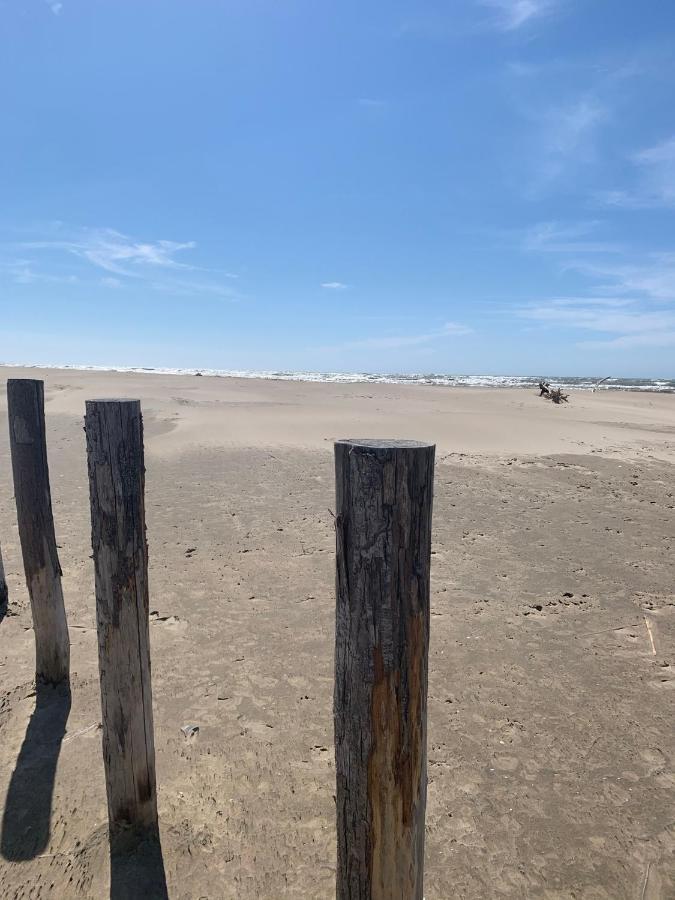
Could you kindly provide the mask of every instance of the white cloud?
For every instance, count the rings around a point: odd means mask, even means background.
[[[459,323],[447,322],[438,330],[422,334],[410,335],[374,336],[359,340],[347,342],[337,346],[321,349],[329,351],[337,351],[367,349],[396,349],[405,347],[425,345],[437,340],[453,336],[460,336],[472,333],[472,328]]]
[[[605,307],[615,309],[634,305],[636,301],[632,299],[624,298],[594,297],[581,296],[583,297],[564,297],[556,298],[550,302],[557,307]]]
[[[92,264],[114,274],[130,277],[139,277],[144,269],[154,267],[192,269],[193,267],[173,259],[180,250],[192,249],[196,246],[194,242],[178,242],[163,240],[152,242],[138,242],[121,233],[111,229],[83,229],[68,239],[27,241],[20,244],[23,249],[66,252],[85,259]]]
[[[196,248],[193,241],[180,242],[163,239],[151,241],[135,239],[110,228],[96,228],[68,229],[60,223],[55,223],[48,231],[48,237],[41,236],[37,239],[0,245],[0,249],[19,250],[31,259],[15,259],[9,262],[0,262],[0,273],[5,272],[15,283],[48,282],[86,283],[86,269],[103,270],[104,274],[94,283],[102,287],[121,288],[130,280],[142,280],[154,290],[183,295],[196,294],[219,296],[234,300],[238,297],[231,286],[219,283],[220,279],[237,279],[234,273],[206,269],[186,263],[176,258],[180,253]],[[81,261],[76,274],[61,274],[64,269],[73,268],[74,258]],[[188,273],[208,273],[208,277],[190,278]]]
[[[155,291],[183,296],[190,296],[196,294],[210,295],[216,297],[220,297],[232,301],[240,299],[238,294],[230,286],[207,281],[187,280],[183,278],[175,278],[170,281],[166,280],[150,282],[150,287]]]
[[[331,281],[329,282],[325,282],[321,284],[321,288],[332,290],[344,290],[348,288],[347,284],[337,281]]]
[[[62,2],[55,2],[55,0],[45,0],[52,13],[57,16],[62,12],[63,6]]]
[[[572,263],[567,267],[590,276],[596,280],[604,282],[596,289],[609,294],[638,294],[655,301],[666,302],[675,300],[675,253],[653,253],[640,263],[614,264],[596,262],[592,263],[580,262]]]
[[[563,223],[556,221],[549,221],[535,224],[525,231],[522,245],[525,250],[533,252],[558,253],[614,253],[621,252],[622,248],[619,244],[591,239],[594,233],[602,223],[595,221],[584,221],[573,223]]]
[[[0,273],[5,273],[13,284],[24,285],[40,283],[59,284],[74,284],[80,280],[73,274],[64,275],[45,273],[37,270],[32,260],[19,258],[9,261],[0,262]]]
[[[492,8],[496,13],[494,24],[497,28],[506,31],[512,31],[520,28],[533,20],[538,19],[552,12],[556,4],[551,0],[478,0],[480,5]]]
[[[544,116],[544,129],[542,135],[542,151],[541,172],[548,181],[560,176],[570,164],[577,164],[591,161],[595,155],[595,138],[598,126],[608,115],[606,108],[591,97],[582,97],[569,104],[549,109]]]
[[[630,190],[611,190],[602,192],[597,195],[600,201],[610,206],[634,209],[675,206],[675,135],[651,147],[634,154],[632,160],[636,170],[636,185]]]
[[[541,322],[597,331],[629,334],[656,331],[675,328],[675,312],[662,312],[631,310],[626,311],[625,306],[615,307],[610,304],[604,306],[590,305],[571,305],[553,300],[546,304],[520,308],[518,316]]]
[[[614,348],[620,349],[623,348],[629,349],[637,347],[666,347],[675,346],[675,330],[670,331],[663,331],[638,334],[625,335],[614,339],[601,341],[587,341],[579,342],[578,346],[591,349]]]
[[[626,309],[635,301],[589,300],[575,297],[572,303],[568,300],[552,300],[544,304],[535,304],[517,309],[517,317],[546,326],[596,332],[608,335],[604,340],[585,341],[579,342],[579,347],[620,347],[652,346],[659,347],[670,346],[675,340],[675,311],[655,311],[636,308]]]
[[[531,96],[523,98],[520,79],[514,98],[516,108],[528,127],[520,129],[513,152],[519,159],[513,177],[517,179],[518,189],[528,195],[537,195],[545,190],[549,190],[564,178],[566,191],[569,182],[577,178],[579,170],[598,161],[597,142],[601,124],[609,118],[609,108],[590,91],[552,104],[549,91],[540,92],[542,79],[530,79],[523,92]]]
[[[367,97],[361,97],[357,99],[358,105],[366,108],[375,109],[383,109],[388,105],[386,101],[379,99]]]

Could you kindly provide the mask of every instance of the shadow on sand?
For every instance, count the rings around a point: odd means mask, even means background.
[[[110,900],[168,900],[168,895],[163,858],[159,834],[153,830],[142,832],[134,831],[122,832],[110,838],[110,855],[111,867]]]
[[[71,694],[69,685],[50,686],[39,684],[36,694],[36,702],[8,789],[2,820],[0,843],[0,852],[5,859],[12,861],[26,861],[34,858],[45,850],[49,842],[52,802],[56,769],[71,705]]]
[[[2,561],[0,557],[0,624],[8,613],[8,593],[2,572]]]

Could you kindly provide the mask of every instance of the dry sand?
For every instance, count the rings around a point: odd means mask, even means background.
[[[568,406],[556,407],[528,391],[385,385],[335,385],[167,376],[5,369],[2,377],[45,377],[52,493],[72,642],[72,708],[56,703],[34,710],[33,637],[13,507],[6,424],[0,430],[0,536],[10,590],[10,608],[0,624],[0,802],[4,811],[0,865],[0,898],[106,898],[110,888],[98,686],[87,480],[82,420],[85,397],[140,396],[145,414],[154,706],[163,861],[170,898],[328,898],[334,895],[334,779],[332,737],[333,568],[334,564],[332,440],[343,436],[406,436],[437,442],[429,701],[429,774],[425,895],[428,900],[463,898],[556,898],[663,900],[675,897],[675,396],[575,392]],[[200,734],[188,741],[179,728],[197,723]]]

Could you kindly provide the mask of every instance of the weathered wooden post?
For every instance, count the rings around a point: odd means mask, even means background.
[[[10,444],[19,533],[26,580],[31,606],[36,648],[36,682],[54,684],[69,680],[70,645],[61,582],[61,569],[58,557],[51,502],[44,415],[44,385],[42,381],[26,379],[8,379],[7,391]]]
[[[130,828],[143,833],[158,831],[149,637],[149,609],[146,536],[145,529],[143,432],[140,400],[93,400],[86,402],[85,425],[89,476],[102,711],[103,747],[111,839]]]
[[[337,900],[422,900],[426,793],[427,678],[428,664],[430,562],[434,445],[409,441],[343,440],[335,443],[337,572],[334,712],[337,792]]]

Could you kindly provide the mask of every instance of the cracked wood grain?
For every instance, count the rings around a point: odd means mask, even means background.
[[[51,498],[47,454],[44,409],[44,385],[42,381],[29,379],[8,379],[7,392],[10,444],[18,527],[35,636],[37,682],[57,684],[69,680],[70,645],[61,582],[61,569],[58,557]]]
[[[410,441],[343,440],[335,444],[336,490],[336,632],[334,710],[337,795],[337,899],[347,900],[422,900],[426,793],[426,732],[431,532],[434,458],[434,446]]]
[[[157,811],[149,636],[148,560],[145,525],[143,429],[140,402],[136,400],[87,400],[85,423],[91,507],[92,542],[95,571],[97,624],[102,711],[102,735],[111,834],[129,826],[146,830],[157,830]]]

